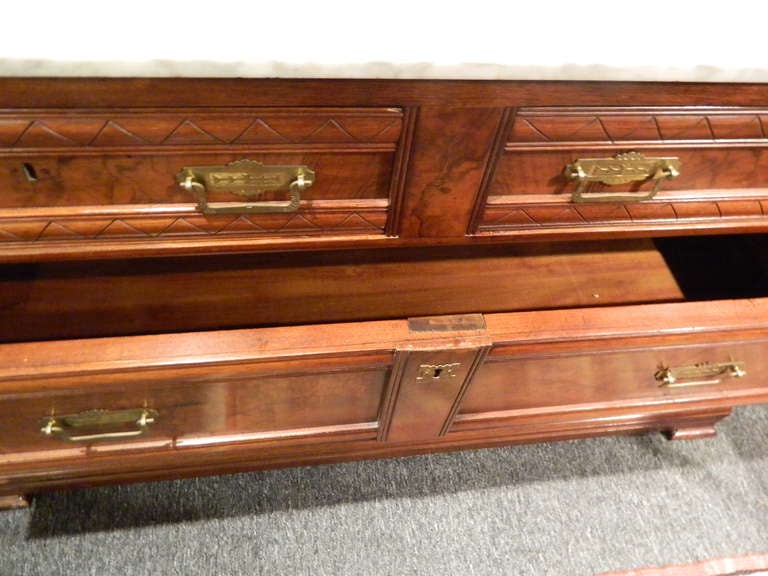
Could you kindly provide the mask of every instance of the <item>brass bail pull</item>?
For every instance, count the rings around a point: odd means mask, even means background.
[[[677,157],[649,158],[638,152],[629,152],[610,158],[599,158],[579,159],[565,167],[564,176],[579,183],[572,195],[572,202],[636,202],[653,198],[660,189],[663,182],[678,177],[680,173],[680,161]],[[604,191],[594,192],[589,189],[595,183],[610,186],[655,180],[653,188],[649,190],[636,192],[626,191],[620,192]]]
[[[299,209],[302,192],[314,183],[314,172],[306,166],[285,166],[267,165],[251,160],[239,160],[223,166],[207,166],[185,167],[176,175],[176,181],[182,189],[193,194],[197,202],[197,209],[201,212],[207,214],[278,213],[294,212]],[[288,191],[288,200],[238,203],[221,202],[213,203],[209,202],[208,193],[223,192],[249,198],[262,196],[265,192]]]
[[[110,411],[106,410],[94,410],[74,414],[48,417],[42,421],[41,433],[47,436],[56,437],[69,442],[87,442],[103,440],[132,438],[142,435],[148,431],[149,426],[155,423],[158,416],[157,410],[145,408],[135,409]],[[118,430],[97,431],[102,428],[116,428],[122,428]]]
[[[712,363],[708,362],[691,365],[672,367],[661,366],[654,374],[654,379],[659,382],[661,387],[671,388],[680,387],[689,387],[718,384],[728,378],[741,378],[747,375],[745,363],[740,361],[730,361],[719,363]]]

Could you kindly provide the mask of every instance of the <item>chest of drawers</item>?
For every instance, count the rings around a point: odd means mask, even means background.
[[[0,495],[8,506],[39,490],[524,442],[659,430],[675,438],[705,437],[734,406],[768,400],[765,357],[768,315],[764,230],[768,227],[768,86],[752,85],[532,82],[128,79],[2,79],[0,83],[0,343]]]

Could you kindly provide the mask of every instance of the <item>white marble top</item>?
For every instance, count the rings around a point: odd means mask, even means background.
[[[327,0],[278,1],[230,0],[209,1],[143,0],[122,3],[75,0],[30,0],[3,5],[3,31],[0,35],[0,76],[75,76],[353,78],[585,80],[701,81],[714,82],[768,82],[768,45],[765,41],[768,3],[758,0],[732,0],[715,3],[692,3],[670,0],[635,2],[584,0],[578,2],[450,1],[389,0],[382,2]]]

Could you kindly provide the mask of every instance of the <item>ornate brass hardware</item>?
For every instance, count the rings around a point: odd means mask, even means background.
[[[101,440],[129,438],[139,436],[145,433],[150,425],[154,423],[158,415],[156,410],[144,408],[112,411],[102,410],[95,410],[83,412],[76,414],[48,417],[41,422],[42,426],[41,432],[48,436],[56,436],[64,440],[75,442],[87,442]],[[129,425],[136,429],[124,430],[116,430],[104,432],[94,432],[94,430],[105,427],[122,426]],[[75,433],[79,430],[91,431],[84,433]]]
[[[680,161],[677,157],[655,158],[646,158],[643,154],[636,152],[628,152],[608,158],[579,159],[565,167],[564,174],[570,179],[578,181],[578,186],[572,195],[572,202],[632,202],[650,199],[658,192],[663,181],[675,178],[680,174]],[[609,186],[655,180],[655,186],[650,190],[638,192],[592,192],[588,190],[591,183],[599,183]]]
[[[447,364],[441,364],[433,365],[425,364],[419,365],[417,373],[416,380],[438,380],[444,378],[452,378],[456,377],[456,371],[461,365],[461,363],[451,363]]]
[[[731,378],[740,378],[746,376],[745,362],[730,361],[721,363],[711,363],[707,362],[698,364],[675,367],[662,367],[654,374],[654,378],[661,383],[661,387],[685,387],[718,384],[724,379]]]
[[[276,213],[294,212],[299,208],[301,192],[310,187],[314,182],[315,173],[306,166],[270,166],[251,160],[239,160],[223,166],[208,166],[184,167],[176,176],[176,180],[182,189],[195,195],[198,210],[207,214]],[[209,192],[226,192],[245,197],[259,196],[268,191],[288,191],[288,200],[241,203],[223,203],[209,204],[207,196]]]

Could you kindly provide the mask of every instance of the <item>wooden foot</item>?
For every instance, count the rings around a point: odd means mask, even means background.
[[[4,510],[24,508],[29,507],[30,503],[29,499],[23,495],[0,495],[0,510]]]
[[[731,413],[731,409],[726,409],[711,413],[698,415],[692,418],[688,418],[672,423],[661,431],[668,440],[683,440],[709,438],[716,436],[717,432],[715,425],[722,419]]]

